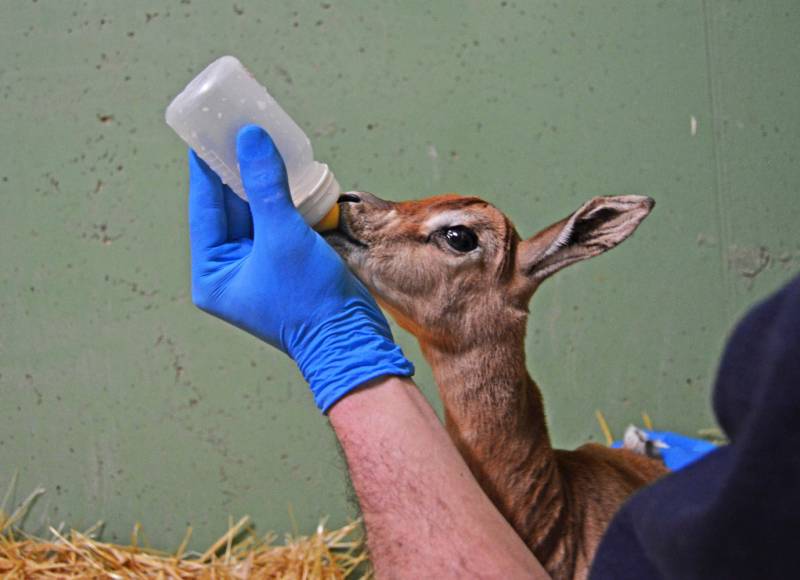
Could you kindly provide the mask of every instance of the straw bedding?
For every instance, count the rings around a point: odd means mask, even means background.
[[[251,530],[249,517],[230,523],[228,531],[203,553],[184,552],[192,532],[189,528],[180,548],[171,554],[139,546],[141,531],[138,524],[134,529],[129,547],[99,541],[93,537],[93,531],[63,533],[50,527],[51,539],[34,538],[17,530],[14,525],[19,522],[32,502],[43,490],[37,490],[13,513],[8,515],[0,510],[0,577],[11,579],[126,579],[141,578],[170,579],[317,579],[337,579],[370,576],[360,522],[354,522],[336,530],[329,530],[321,523],[314,534],[307,536],[287,536],[283,545],[276,545],[277,536],[273,533],[258,538]]]

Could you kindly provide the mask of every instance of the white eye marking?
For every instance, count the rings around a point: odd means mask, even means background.
[[[471,220],[471,215],[467,212],[455,210],[450,210],[434,215],[423,223],[423,230],[427,234],[431,233],[449,226],[462,225],[467,225]]]

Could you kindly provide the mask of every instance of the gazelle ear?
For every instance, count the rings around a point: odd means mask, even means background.
[[[571,264],[600,254],[616,246],[632,234],[640,223],[650,212],[655,204],[654,200],[645,196],[620,196],[596,197],[588,201],[570,216],[548,227],[531,238],[520,243],[517,255],[517,270],[526,277],[536,282],[540,282],[559,270]]]

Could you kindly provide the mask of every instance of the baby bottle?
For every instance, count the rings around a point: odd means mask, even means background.
[[[183,91],[172,100],[166,111],[166,122],[219,176],[240,198],[247,200],[239,172],[236,151],[236,139],[239,129],[248,124],[259,125],[269,133],[285,162],[292,201],[307,223],[319,231],[329,230],[337,227],[339,217],[337,200],[341,192],[339,184],[327,164],[315,161],[310,141],[300,128],[234,56],[223,56],[209,65],[187,85]]]

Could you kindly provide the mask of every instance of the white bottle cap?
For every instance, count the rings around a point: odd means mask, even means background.
[[[310,169],[303,177],[303,181],[296,184],[297,195],[292,191],[293,202],[308,224],[314,225],[321,221],[337,201],[341,192],[341,188],[329,166],[315,161]]]

